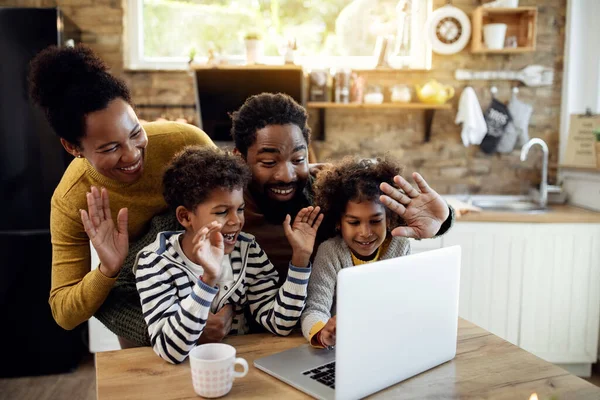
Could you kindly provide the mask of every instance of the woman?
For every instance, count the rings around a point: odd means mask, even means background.
[[[187,145],[214,145],[205,133],[190,125],[168,122],[152,123],[142,126],[133,110],[130,92],[124,83],[110,74],[105,63],[85,46],[71,48],[50,47],[36,56],[31,65],[30,84],[32,98],[43,110],[66,151],[76,157],[68,166],[51,199],[52,281],[49,303],[55,320],[63,329],[72,329],[96,314],[113,332],[138,345],[148,344],[147,331],[143,319],[133,276],[129,268],[122,270],[128,254],[141,247],[145,235],[150,228],[153,217],[167,210],[161,187],[163,168],[177,152]],[[90,270],[90,238],[99,256],[100,264],[98,269]],[[119,210],[117,215],[110,210]]]

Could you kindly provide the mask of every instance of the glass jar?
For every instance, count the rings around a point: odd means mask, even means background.
[[[412,97],[410,89],[408,85],[404,84],[397,84],[390,87],[391,97],[391,101],[394,103],[409,103]]]
[[[384,97],[380,86],[376,85],[368,85],[366,93],[364,97],[364,103],[367,104],[379,104],[383,103],[383,101]]]

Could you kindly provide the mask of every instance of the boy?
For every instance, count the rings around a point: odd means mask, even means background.
[[[167,169],[163,178],[165,200],[185,230],[181,232],[161,232],[154,243],[143,249],[138,255],[135,268],[136,282],[152,345],[157,354],[171,363],[181,363],[197,343],[204,328],[209,311],[216,312],[226,304],[232,304],[234,311],[231,333],[242,334],[248,331],[247,315],[274,334],[287,335],[297,323],[304,307],[308,280],[311,269],[310,260],[317,230],[323,218],[318,207],[308,207],[301,210],[291,224],[291,216],[287,216],[283,223],[285,234],[293,250],[286,281],[278,288],[278,273],[252,236],[241,231],[244,224],[244,204],[243,192],[250,179],[250,173],[242,158],[218,149],[191,147],[176,156]]]

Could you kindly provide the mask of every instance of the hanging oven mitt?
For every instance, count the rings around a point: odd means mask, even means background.
[[[491,154],[495,152],[498,144],[502,136],[505,132],[509,123],[512,119],[507,107],[497,99],[493,98],[491,103],[484,115],[487,127],[487,133],[480,145],[482,151],[487,154]]]
[[[513,151],[519,134],[517,128],[516,130],[515,121],[513,120],[507,125],[504,133],[501,137],[496,148],[496,152],[501,153],[509,153]]]
[[[529,141],[528,128],[531,117],[532,116],[533,106],[523,102],[517,98],[517,96],[513,95],[508,105],[508,109],[513,120],[513,122],[517,132],[517,139],[516,144],[517,148],[520,148]]]

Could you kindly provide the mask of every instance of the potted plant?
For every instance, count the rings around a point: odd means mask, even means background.
[[[194,62],[197,51],[195,47],[193,46],[189,48],[188,55],[188,64],[190,65]]]
[[[246,51],[246,64],[251,65],[258,63],[262,57],[263,53],[263,45],[261,37],[258,33],[249,33],[244,36]]]

